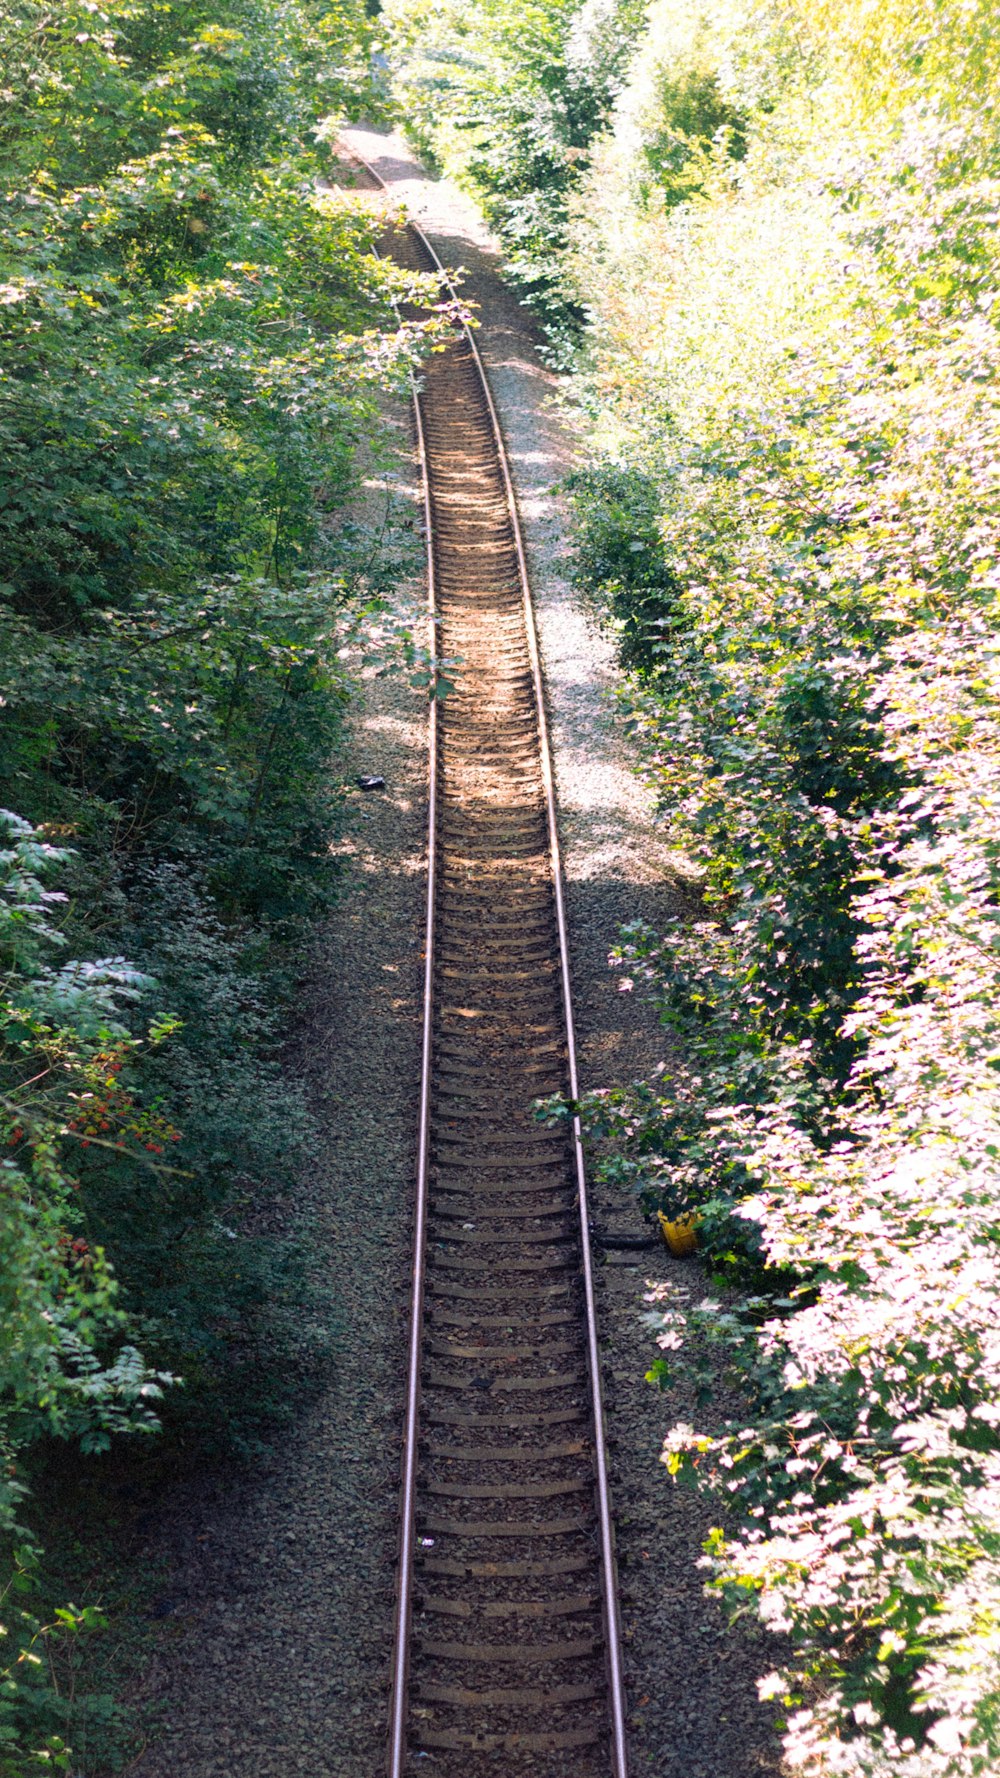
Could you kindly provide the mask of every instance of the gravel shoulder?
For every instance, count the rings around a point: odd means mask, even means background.
[[[148,1554],[166,1567],[170,1608],[141,1692],[160,1722],[155,1740],[131,1770],[139,1778],[376,1778],[383,1765],[396,1546],[396,1511],[419,1064],[426,768],[424,707],[402,680],[369,676],[353,730],[351,772],[384,776],[387,790],[358,798],[343,850],[355,885],[321,933],[309,971],[295,1053],[323,1131],[322,1150],[301,1191],[341,1317],[328,1377],[291,1433],[261,1464],[233,1476],[195,1475],[165,1498]],[[581,451],[555,404],[558,382],[537,357],[534,323],[501,278],[496,250],[469,200],[445,182],[430,181],[403,140],[354,129],[347,139],[382,175],[423,226],[446,264],[465,267],[464,290],[483,310],[479,339],[507,437],[533,578],[555,754],[583,1086],[609,1085],[648,1070],[664,1053],[663,1037],[649,1009],[620,990],[606,958],[621,920],[656,918],[685,899],[684,862],[662,844],[612,711],[612,651],[571,595],[564,572],[568,512],[558,485]],[[775,1660],[764,1637],[724,1627],[697,1564],[712,1510],[671,1484],[657,1459],[667,1425],[695,1413],[681,1390],[659,1396],[642,1379],[656,1350],[639,1319],[649,1285],[702,1286],[696,1267],[654,1255],[613,1254],[598,1269],[635,1772],[663,1778],[754,1778],[781,1770],[776,1740],[754,1682]],[[643,1233],[633,1206],[600,1193],[594,1209],[599,1226]],[[390,415],[409,474],[408,417],[398,407]]]

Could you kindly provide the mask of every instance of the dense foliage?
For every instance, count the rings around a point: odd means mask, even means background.
[[[46,1644],[96,1622],[91,1607],[48,1613],[36,1590],[37,1550],[22,1529],[24,1487],[55,1440],[98,1454],[117,1434],[154,1429],[163,1410],[186,1432],[247,1438],[307,1364],[318,1304],[307,1301],[306,1255],[266,1208],[290,1183],[311,1139],[306,1108],[278,1059],[297,939],[337,886],[328,846],[339,816],[336,752],[349,690],[341,655],[361,612],[384,594],[394,563],[343,516],[358,443],[377,431],[377,393],[404,375],[424,325],[396,323],[393,274],[378,260],[364,213],[321,190],[329,117],[380,103],[370,89],[371,27],[361,4],[234,0],[177,7],[154,0],[13,0],[0,15],[0,826],[0,1476],[0,1531],[13,1550],[4,1579],[0,1762],[5,1773],[73,1763],[64,1741],[80,1724],[54,1686]]]
[[[631,46],[641,26],[644,8],[640,0],[559,0],[519,0],[514,6],[499,0],[387,0],[383,10],[392,45],[395,86],[408,129],[424,150],[443,161],[474,192],[503,243],[508,269],[528,298],[544,313],[552,349],[564,357],[583,315],[561,276],[560,250],[565,246],[568,200],[588,159],[589,146],[607,116],[623,78]]]
[[[786,1701],[788,1757],[808,1773],[985,1774],[1000,1762],[1000,924],[997,564],[1000,533],[996,211],[1000,193],[1000,60],[993,9],[980,1],[655,0],[606,130],[592,141],[551,243],[562,294],[590,316],[575,386],[592,423],[594,466],[578,480],[578,575],[620,637],[632,723],[665,820],[700,865],[704,890],[692,918],[622,935],[621,968],[656,1000],[675,1036],[668,1066],[646,1085],[592,1100],[591,1123],[618,1138],[612,1167],[653,1205],[699,1210],[705,1247],[730,1279],[745,1279],[743,1306],[660,1313],[660,1341],[693,1363],[692,1325],[727,1354],[742,1377],[748,1417],[721,1439],[678,1426],[667,1441],[669,1461],[723,1491],[738,1517],[710,1552],[719,1590],[789,1635],[793,1659],[765,1688]]]

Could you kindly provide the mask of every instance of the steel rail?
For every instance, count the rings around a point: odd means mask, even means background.
[[[428,942],[426,955],[412,1325],[404,1437],[400,1561],[390,1722],[388,1778],[403,1778],[406,1749],[407,1685],[420,1393],[420,1359],[427,1206],[433,1023],[433,954],[436,824],[437,708],[432,696],[430,715],[429,770]],[[594,1462],[600,1536],[609,1713],[611,1718],[613,1778],[628,1778],[625,1703],[613,1529],[608,1478],[585,1160],[580,1115],[574,1110],[572,1128],[586,1316],[586,1335],[594,1433]],[[504,485],[516,552],[538,725],[540,761],[546,811],[560,959],[560,971],[570,1100],[578,1103],[579,1088],[561,849],[558,834],[556,795],[537,630],[524,539],[503,431],[483,361],[470,328],[462,324],[485,398]],[[423,486],[432,634],[436,612],[435,572],[431,498],[418,388],[411,378]],[[407,222],[457,303],[459,299],[448,271],[422,229],[411,218]],[[384,191],[389,189],[377,170],[352,147],[343,145]]]
[[[401,1775],[405,1751],[415,1518],[416,1475],[419,1438],[420,1381],[430,1146],[436,901],[438,708],[433,663],[428,724],[428,846],[422,1048],[411,1309],[412,1314],[407,1375],[407,1402],[404,1433],[400,1543],[390,1722],[390,1771]],[[430,485],[419,391],[414,375],[410,377],[424,509],[431,663],[436,655],[436,582]]]

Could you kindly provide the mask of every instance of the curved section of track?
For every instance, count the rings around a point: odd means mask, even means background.
[[[578,1127],[549,1130],[533,1121],[530,1106],[538,1096],[577,1091],[566,937],[550,762],[526,564],[500,429],[479,355],[467,333],[429,360],[414,404],[425,479],[430,584],[438,655],[460,658],[456,690],[432,712],[428,935],[420,1159],[395,1671],[390,1720],[389,1778],[427,1769],[458,1778],[626,1778],[623,1695],[583,1166]],[[441,269],[427,241],[413,228],[393,234],[387,250],[415,269]]]

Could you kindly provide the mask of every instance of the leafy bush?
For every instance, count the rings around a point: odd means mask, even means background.
[[[722,98],[716,74],[690,67],[682,72],[662,70],[657,81],[656,98],[657,120],[643,145],[642,154],[656,187],[668,205],[686,202],[703,190],[715,153],[721,145],[732,159],[742,160],[746,151],[745,119],[741,111]],[[648,197],[650,188],[645,186],[642,194]]]
[[[543,319],[555,351],[564,354],[584,315],[561,279],[561,250],[565,243],[568,200],[587,163],[590,143],[604,122],[624,76],[630,49],[641,26],[643,6],[632,0],[560,0],[555,4],[498,5],[492,0],[463,5],[391,0],[384,8],[393,53],[394,84],[406,125],[419,144],[472,189],[503,243],[509,272]]]
[[[55,964],[62,937],[52,920],[65,895],[45,882],[67,857],[11,812],[0,811],[0,1179],[5,1210],[0,1222],[0,1288],[5,1336],[0,1352],[0,1532],[11,1546],[10,1572],[3,1589],[5,1654],[0,1679],[0,1750],[29,1754],[20,1737],[25,1727],[44,1736],[41,1757],[62,1754],[61,1741],[53,1735],[40,1644],[46,1636],[91,1628],[91,1620],[65,1607],[46,1630],[31,1610],[32,1578],[38,1552],[16,1521],[25,1490],[21,1458],[27,1448],[43,1438],[75,1441],[85,1453],[106,1449],[116,1434],[154,1431],[166,1373],[151,1370],[133,1343],[134,1329],[102,1246],[90,1236],[75,1162],[90,1144],[145,1164],[165,1129],[163,1119],[127,1095],[127,1107],[94,1117],[101,1096],[124,1098],[117,1076],[141,1049],[122,1017],[153,985],[122,958]],[[148,1039],[154,1047],[169,1034],[169,1021],[153,1023]]]
[[[663,654],[669,652],[681,586],[664,557],[658,525],[660,497],[659,484],[634,467],[603,466],[600,470],[579,473],[570,480],[578,522],[575,537],[575,580],[593,602],[603,622],[616,633],[620,662],[626,669],[654,673]]]

